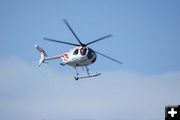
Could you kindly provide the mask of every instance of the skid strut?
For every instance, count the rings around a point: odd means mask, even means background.
[[[75,80],[78,80],[79,79],[79,75],[78,77],[79,73],[77,71],[76,67],[74,67],[75,73],[75,78],[74,76]]]
[[[89,70],[91,70],[87,68],[89,67],[85,66],[87,74],[88,74],[89,77],[90,75]]]

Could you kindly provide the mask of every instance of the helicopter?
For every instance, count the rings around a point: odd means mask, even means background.
[[[42,63],[47,63],[47,61],[57,59],[61,59],[62,61],[63,62],[59,64],[63,66],[68,65],[74,68],[75,72],[75,74],[74,79],[77,80],[85,78],[89,78],[98,76],[102,73],[90,74],[88,66],[94,63],[96,63],[95,62],[97,58],[97,54],[109,59],[119,64],[122,64],[122,62],[106,55],[96,51],[89,47],[87,46],[94,43],[108,38],[113,36],[110,34],[106,35],[102,37],[92,41],[85,44],[81,42],[77,35],[75,33],[66,19],[63,19],[63,21],[68,28],[72,33],[76,39],[78,43],[79,44],[75,43],[67,42],[54,39],[44,37],[43,39],[47,41],[49,41],[64,44],[74,46],[76,46],[68,51],[70,52],[66,52],[59,55],[49,57],[45,51],[45,50],[41,48],[41,47],[36,44],[35,43],[35,47],[40,53],[39,65],[40,67]],[[77,70],[77,67],[81,67],[85,68],[87,75],[83,76],[78,76],[80,75]]]

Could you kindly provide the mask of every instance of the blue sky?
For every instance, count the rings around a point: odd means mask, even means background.
[[[46,1],[40,0],[22,1],[24,0],[6,1],[1,0],[0,3],[0,38],[1,42],[0,47],[0,59],[1,64],[0,73],[1,82],[0,93],[0,110],[4,114],[0,114],[0,118],[5,119],[29,119],[46,120],[66,119],[64,120],[75,119],[123,119],[132,120],[132,116],[127,116],[130,112],[135,118],[154,119],[158,120],[164,117],[164,106],[167,104],[176,104],[180,103],[180,96],[176,92],[180,90],[178,86],[180,78],[180,55],[180,21],[179,8],[180,2],[177,0],[129,0],[127,1],[123,0],[105,1],[101,0],[95,1],[88,1],[78,0],[74,1],[62,0]],[[91,45],[92,48],[98,51],[122,61],[124,65],[119,65],[99,56],[96,63],[90,67],[93,72],[102,72],[102,76],[95,78],[77,82],[73,80],[73,68],[59,66],[59,61],[55,61],[48,64],[48,66],[37,67],[39,55],[33,44],[38,44],[46,50],[49,56],[67,51],[72,47],[70,46],[43,41],[42,37],[48,37],[69,42],[77,42],[74,37],[62,21],[63,17],[67,19],[75,32],[84,43],[89,42],[107,34],[112,34],[113,37]],[[149,108],[150,110],[144,111],[144,116],[140,116],[139,112],[135,111],[135,107],[138,111],[142,108]],[[134,107],[131,111],[129,107]],[[155,108],[157,111],[152,112]],[[150,108],[147,104],[151,104]],[[23,115],[19,114],[23,111]]]

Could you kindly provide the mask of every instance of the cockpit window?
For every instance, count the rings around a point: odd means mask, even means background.
[[[78,53],[78,49],[76,49],[73,54],[73,55],[77,55]]]
[[[82,47],[80,50],[81,55],[86,55],[87,48],[83,47],[85,48]]]

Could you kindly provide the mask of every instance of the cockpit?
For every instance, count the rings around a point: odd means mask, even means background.
[[[96,54],[95,53],[91,48],[85,47],[79,47],[75,49],[73,53],[74,56],[79,55],[88,57],[86,58],[92,62],[92,63],[95,62],[96,58]]]
[[[87,54],[88,49],[85,47],[80,47],[82,48],[78,48],[74,50],[73,55],[78,55],[79,53],[84,56],[85,55]]]

